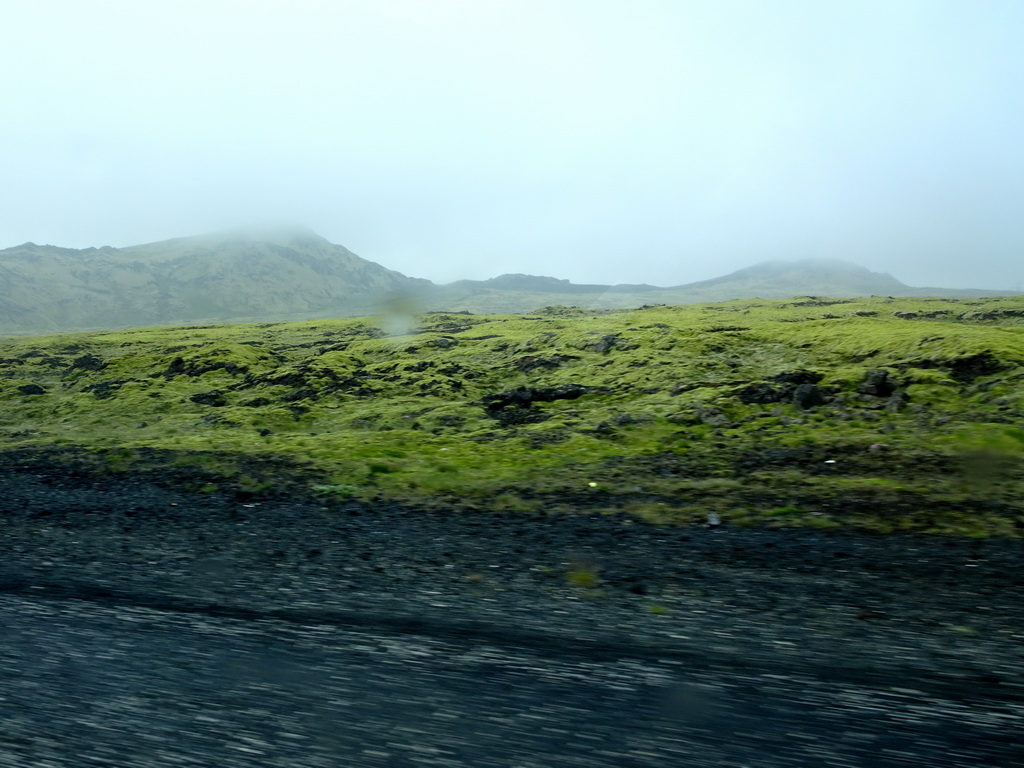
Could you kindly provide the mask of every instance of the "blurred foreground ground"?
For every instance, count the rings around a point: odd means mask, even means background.
[[[28,469],[6,471],[0,505],[0,766],[516,766],[1022,766],[1019,738],[1024,723],[1024,608],[1019,540],[870,537],[793,530],[658,528],[620,516],[444,515],[408,508],[176,492],[131,476],[57,483]]]

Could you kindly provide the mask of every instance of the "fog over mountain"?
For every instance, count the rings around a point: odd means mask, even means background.
[[[35,0],[6,3],[0,31],[0,248],[30,241],[79,248],[108,244],[119,248],[254,222],[298,221],[393,270],[443,283],[515,273],[551,275],[578,283],[676,285],[715,279],[763,260],[829,258],[849,261],[916,285],[1024,290],[1024,98],[1023,3],[1018,0],[784,0],[514,0],[175,0]]]
[[[445,310],[485,313],[526,312],[548,305],[612,308],[717,301],[739,298],[784,298],[799,295],[846,297],[877,295],[961,297],[995,295],[997,291],[908,287],[893,277],[839,260],[818,259],[764,262],[717,278],[668,288],[643,284],[578,284],[554,277],[508,274],[481,281],[464,280],[445,285],[402,274],[361,257],[304,227],[241,228],[121,248],[105,246],[76,249],[30,243],[0,251],[0,333],[9,334],[181,324],[292,320]]]
[[[79,250],[29,243],[0,252],[0,329],[7,331],[47,331],[206,322],[297,319],[323,316],[368,314],[378,309],[380,297],[411,291],[429,284],[402,275],[366,260],[308,230],[234,230],[122,248],[103,247]]]

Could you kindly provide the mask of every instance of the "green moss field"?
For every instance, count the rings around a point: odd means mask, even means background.
[[[866,530],[1016,536],[1024,527],[1024,299],[803,299],[746,301],[626,310],[588,310],[555,306],[519,315],[426,314],[402,329],[386,317],[284,323],[162,328],[0,339],[0,447],[7,463],[45,454],[80,472],[158,472],[199,492],[232,489],[242,494],[319,494],[327,505],[338,499],[397,502],[456,511],[549,512],[626,512],[664,525],[703,523],[714,513],[726,525],[809,526]]]

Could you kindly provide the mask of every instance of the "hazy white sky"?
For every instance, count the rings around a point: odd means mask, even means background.
[[[136,244],[269,220],[301,222],[362,256],[409,275],[445,282],[515,271],[569,278],[577,282],[678,284],[716,276],[769,258],[837,257],[888,272],[913,285],[1022,289],[1024,269],[1024,1],[1011,0],[6,0],[0,13],[0,248],[30,241],[74,247]]]

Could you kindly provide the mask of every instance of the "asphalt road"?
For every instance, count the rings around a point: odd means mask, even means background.
[[[4,768],[199,766],[296,766],[488,766],[512,768],[682,766],[771,768],[786,766],[986,766],[994,768],[1024,765],[1021,741],[1024,701],[980,688],[950,686],[911,672],[886,684],[854,674],[832,675],[827,667],[730,660],[702,663],[699,648],[682,640],[673,653],[632,655],[625,649],[575,648],[563,639],[550,645],[485,642],[479,637],[431,636],[311,621],[241,618],[22,594],[0,596],[0,762]]]

